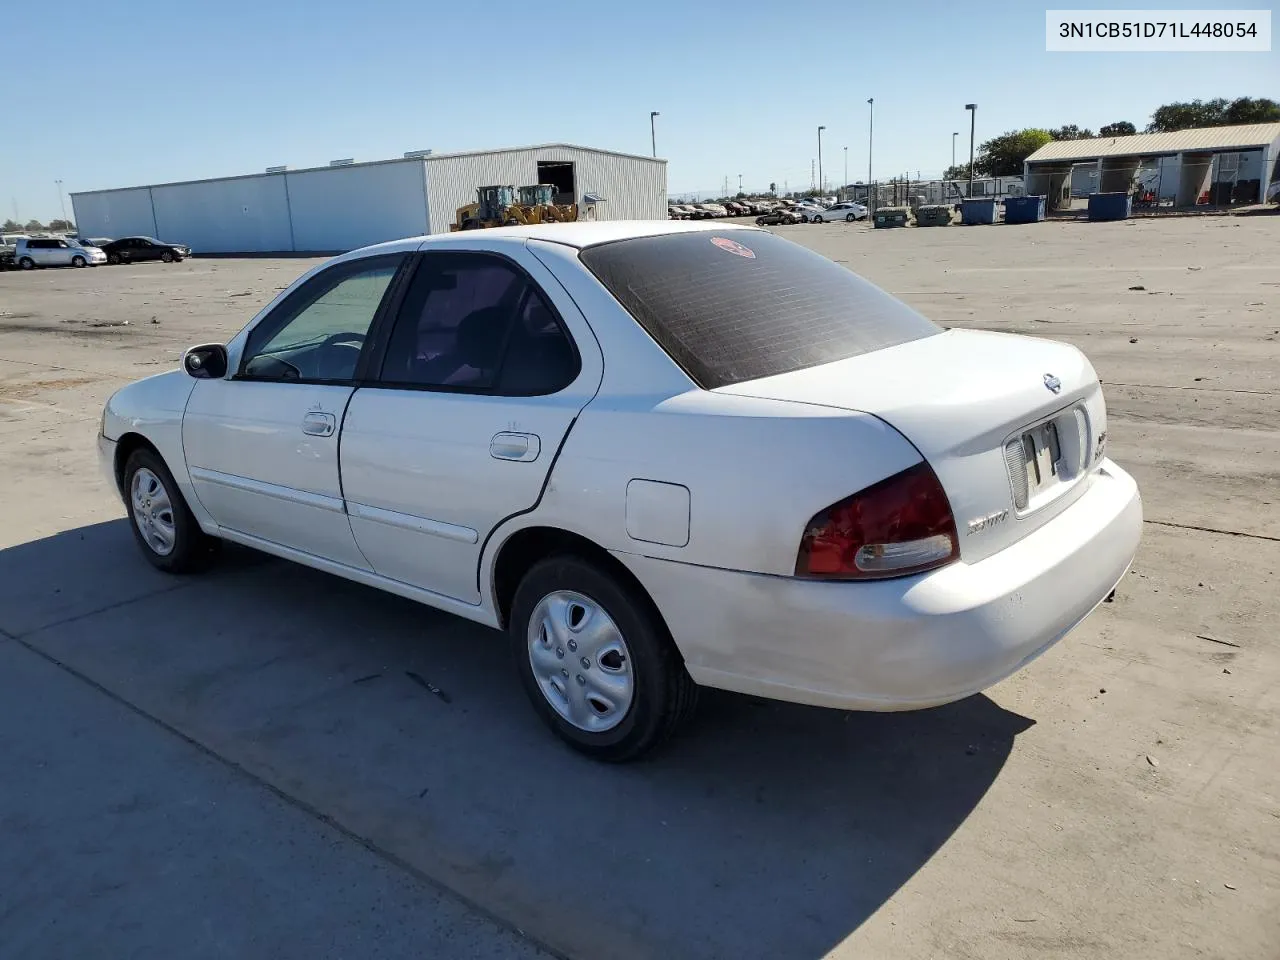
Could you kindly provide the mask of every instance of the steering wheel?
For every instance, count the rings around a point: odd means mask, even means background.
[[[329,335],[320,345],[321,349],[338,344],[348,344],[354,346],[358,349],[361,347],[366,339],[366,335],[362,333],[351,331],[353,332],[341,332]]]

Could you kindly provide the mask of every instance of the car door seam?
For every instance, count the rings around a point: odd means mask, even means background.
[[[342,465],[342,442],[347,414],[356,394],[361,387],[357,384],[352,384],[352,388],[348,395],[336,427],[336,464],[338,476],[338,487],[343,513],[347,518],[349,530],[353,544],[368,568],[376,574],[377,570],[362,549],[355,532],[346,497]]]

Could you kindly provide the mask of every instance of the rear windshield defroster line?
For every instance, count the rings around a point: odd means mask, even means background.
[[[940,333],[941,328],[892,296],[842,266],[798,244],[764,231],[735,231],[670,234],[616,241],[584,249],[579,258],[661,347],[704,389],[711,389],[845,359]]]

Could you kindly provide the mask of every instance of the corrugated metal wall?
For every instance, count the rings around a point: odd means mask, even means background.
[[[159,239],[189,244],[195,252],[274,252],[292,250],[284,174],[264,175],[259,176],[154,187],[150,187],[156,215],[156,234]]]
[[[114,238],[133,235],[152,236],[157,232],[151,200],[151,188],[141,187],[100,193],[72,195],[73,215],[79,234],[86,237],[107,237]]]
[[[286,174],[293,223],[294,249],[300,251],[348,250],[379,242],[421,235],[427,230],[426,206],[422,160],[414,160],[323,169]]]
[[[538,183],[537,164],[541,161],[574,163],[577,199],[580,204],[586,192],[606,197],[606,202],[597,205],[597,220],[637,219],[667,219],[666,162],[568,147],[541,148],[449,156],[430,157],[426,159],[430,226],[431,233],[446,232],[459,207],[475,201],[476,188],[483,185],[508,184],[516,187]]]
[[[537,165],[540,161],[573,163],[578,203],[589,192],[607,199],[596,207],[597,219],[666,219],[666,163],[659,161],[570,147],[539,148],[414,159],[87,193],[72,194],[76,223],[83,236],[116,238],[140,234],[191,245],[196,253],[340,252],[379,242],[447,230],[458,207],[474,202],[476,187],[491,184],[530,185],[538,182]]]

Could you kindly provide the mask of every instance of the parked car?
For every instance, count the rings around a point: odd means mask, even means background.
[[[100,248],[107,244],[112,242],[112,238],[107,238],[103,237],[97,238],[82,238],[77,238],[77,242],[84,246],[94,246]]]
[[[107,261],[113,264],[157,260],[168,262],[180,261],[192,255],[191,247],[181,244],[167,243],[148,237],[127,237],[107,242],[102,248],[107,257]]]
[[[4,234],[0,236],[0,269],[16,266],[15,261],[16,244],[18,240],[27,238],[25,234]]]
[[[716,203],[704,203],[696,205],[706,211],[712,217],[725,217],[729,215],[728,211],[723,205]]]
[[[762,226],[766,225],[791,224],[803,222],[803,215],[787,209],[778,209],[758,216],[755,221],[757,225]]]
[[[792,209],[801,215],[802,222],[810,222],[814,220],[825,212],[825,208],[814,202],[804,201],[796,204]]]
[[[698,684],[827,707],[879,711],[923,708],[968,697],[1023,667],[1077,625],[1125,577],[1142,534],[1142,505],[1134,480],[1107,457],[1105,401],[1093,366],[1077,347],[1036,337],[940,327],[843,266],[757,227],[629,221],[518,227],[392,241],[344,254],[307,271],[226,343],[192,347],[178,369],[127,385],[106,402],[97,443],[103,468],[123,499],[138,548],[154,567],[178,574],[208,565],[220,540],[234,541],[505,630],[526,692],[546,725],[575,748],[607,760],[634,759],[673,733],[692,711]]]
[[[100,248],[82,246],[73,240],[57,237],[25,237],[18,240],[15,247],[14,260],[20,269],[29,270],[39,267],[64,266],[84,267],[101,265],[108,259]]]
[[[834,204],[830,207],[820,211],[816,211],[811,218],[813,222],[820,222],[842,220],[851,221],[866,219],[869,213],[868,208],[858,203],[848,201]]]

